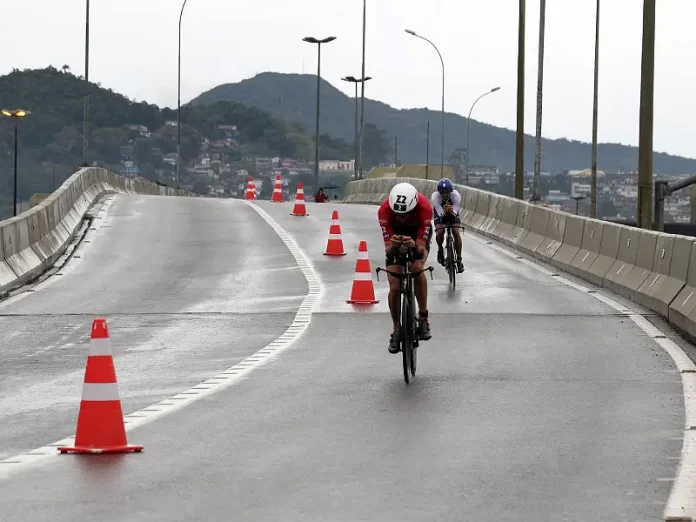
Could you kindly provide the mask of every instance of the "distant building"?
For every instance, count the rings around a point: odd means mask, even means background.
[[[354,171],[355,160],[344,161],[338,160],[319,160],[319,170],[324,171]]]

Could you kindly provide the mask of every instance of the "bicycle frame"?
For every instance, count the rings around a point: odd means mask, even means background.
[[[457,228],[464,229],[461,225],[455,225],[451,223],[448,223],[444,225],[446,232],[446,249],[447,255],[444,266],[448,274],[450,282],[454,288],[456,285],[456,275],[454,256],[454,236],[451,229]]]
[[[399,319],[400,327],[398,335],[403,357],[404,380],[409,384],[409,371],[413,377],[416,371],[416,357],[415,350],[418,346],[418,338],[415,327],[416,323],[414,296],[413,279],[424,272],[429,271],[432,279],[433,266],[412,272],[413,250],[402,245],[397,256],[397,264],[404,265],[404,272],[396,272],[376,267],[377,278],[379,281],[379,272],[383,271],[400,279],[400,311]]]

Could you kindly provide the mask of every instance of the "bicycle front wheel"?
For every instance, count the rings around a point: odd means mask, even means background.
[[[416,371],[417,348],[419,344],[418,340],[419,324],[416,318],[415,313],[414,296],[412,293],[410,296],[411,328],[410,327],[411,334],[412,344],[410,360],[410,367],[411,375],[415,377]]]
[[[407,295],[402,295],[401,327],[400,338],[403,362],[404,377],[406,384],[409,384],[410,380],[409,374],[411,370],[411,357],[413,346],[412,330],[413,314],[410,308],[409,300]]]
[[[452,243],[448,241],[447,248],[447,269],[449,276],[449,280],[453,287],[457,286],[456,285],[456,265],[454,256],[454,252],[452,247]]]

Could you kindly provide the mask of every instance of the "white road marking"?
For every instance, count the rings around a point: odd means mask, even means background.
[[[290,327],[278,338],[252,355],[235,365],[185,391],[124,416],[125,424],[127,432],[186,407],[193,403],[236,384],[253,371],[274,359],[298,340],[306,330],[310,322],[317,302],[323,293],[323,285],[313,266],[292,237],[272,218],[263,210],[252,203],[241,200],[252,208],[271,226],[288,248],[298,264],[308,283],[309,289],[300,306]],[[0,480],[8,478],[12,473],[37,465],[50,462],[56,462],[58,458],[70,458],[58,453],[56,447],[73,444],[76,437],[72,436],[39,448],[0,461]]]
[[[678,472],[675,479],[657,478],[658,481],[675,480],[663,514],[665,520],[678,521],[687,521],[696,520],[696,365],[679,345],[667,337],[665,333],[640,314],[605,295],[599,293],[598,288],[592,289],[558,275],[552,279],[595,298],[630,318],[640,329],[670,355],[681,375],[685,410],[685,425],[683,437],[674,440],[682,440],[683,442]],[[549,276],[557,274],[526,258],[520,258],[518,252],[509,250],[499,245],[489,243],[473,231],[468,237],[544,274]]]

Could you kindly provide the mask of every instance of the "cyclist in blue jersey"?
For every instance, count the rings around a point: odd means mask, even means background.
[[[436,232],[436,241],[438,246],[437,261],[444,266],[444,259],[443,244],[446,224],[461,225],[459,214],[461,210],[461,195],[454,187],[450,179],[444,177],[438,181],[437,190],[431,195],[431,205],[433,209]],[[452,231],[454,238],[457,257],[457,271],[461,274],[464,270],[462,259],[462,239],[458,228],[453,228]]]

